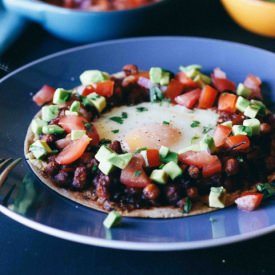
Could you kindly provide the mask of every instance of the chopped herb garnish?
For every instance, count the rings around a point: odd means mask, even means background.
[[[100,145],[107,145],[111,143],[111,140],[106,139],[102,139],[101,141],[100,139]]]
[[[94,167],[93,165],[91,170],[93,171],[91,172],[96,172],[98,168],[95,164]]]
[[[137,149],[135,152],[136,154],[141,152],[142,151],[147,150],[147,148],[145,147],[144,147]]]
[[[263,193],[264,197],[264,199],[266,199],[275,195],[275,182],[271,183],[261,183],[256,185],[257,191]]]
[[[122,118],[124,119],[128,118],[128,114],[126,112],[122,112]]]
[[[134,172],[134,176],[137,177],[139,177],[141,175],[141,171],[138,170]]]
[[[203,129],[203,134],[206,134],[212,130],[213,130],[213,128],[209,126],[209,127],[204,126]]]
[[[122,124],[123,124],[123,118],[122,117],[114,116],[115,117],[110,117],[110,121],[111,120],[117,123]]]
[[[119,133],[119,129],[114,129],[116,130],[112,130],[112,133],[116,134]]]
[[[167,163],[171,161],[176,162],[174,163],[178,163],[178,154],[174,152],[169,152],[165,158],[164,156],[164,158],[160,156],[162,162]]]
[[[238,162],[243,163],[244,161],[243,157],[240,156],[236,157],[236,158]]]
[[[184,213],[189,213],[191,211],[192,207],[192,203],[189,197],[186,197],[185,200],[185,202],[183,210]]]
[[[92,124],[93,123],[83,122],[86,129],[86,130],[90,131],[88,130],[91,130]]]
[[[168,121],[163,121],[163,123],[162,121],[163,125],[169,125],[171,123]]]
[[[193,121],[190,126],[192,127],[190,128],[195,128],[199,126],[200,124],[200,122],[198,121]]]
[[[148,111],[148,108],[144,107],[138,107],[136,108],[138,112],[141,112]]]
[[[150,91],[150,101],[153,102],[159,102],[163,100],[164,98],[163,92],[156,86],[155,86],[151,88]]]
[[[191,140],[191,144],[192,144],[196,143],[199,138],[200,140],[200,137],[198,136],[193,136]]]

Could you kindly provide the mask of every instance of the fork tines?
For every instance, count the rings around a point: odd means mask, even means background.
[[[0,188],[3,185],[7,177],[12,170],[21,160],[21,158],[18,158],[12,161],[12,159],[10,158],[8,159],[1,159],[0,162],[0,169],[5,168],[1,173],[0,171]]]

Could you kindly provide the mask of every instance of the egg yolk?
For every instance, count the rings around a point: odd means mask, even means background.
[[[152,149],[158,149],[162,146],[171,147],[179,141],[182,137],[182,133],[176,128],[169,125],[159,124],[151,124],[140,128],[137,128],[127,133],[125,140],[128,146],[128,150],[132,152],[136,150],[144,147]]]

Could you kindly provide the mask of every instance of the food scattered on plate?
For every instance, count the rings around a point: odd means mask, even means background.
[[[236,202],[240,210],[251,211],[258,207],[263,199],[274,196],[275,166],[275,116],[264,103],[261,88],[262,81],[259,77],[250,74],[238,85],[228,78],[225,72],[216,67],[210,76],[203,73],[201,65],[180,66],[180,71],[175,74],[161,67],[153,67],[148,71],[141,71],[135,64],[124,65],[122,72],[111,74],[95,69],[84,71],[80,76],[81,85],[70,90],[44,85],[32,99],[42,108],[32,121],[28,130],[25,141],[25,155],[32,169],[44,183],[64,196],[91,208],[112,213],[105,223],[108,228],[120,221],[120,215],[127,216],[159,218],[178,217],[204,213],[229,206]]]

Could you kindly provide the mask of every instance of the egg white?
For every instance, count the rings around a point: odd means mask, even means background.
[[[150,103],[146,102],[133,106],[125,106],[115,107],[110,111],[101,115],[94,123],[101,139],[116,140],[120,141],[124,150],[129,151],[129,147],[125,139],[128,133],[135,129],[141,128],[147,125],[158,124],[162,125],[168,122],[169,123],[168,127],[173,127],[177,129],[181,135],[181,138],[174,144],[170,146],[170,150],[177,152],[188,146],[199,142],[203,136],[206,129],[211,136],[216,125],[217,125],[218,115],[214,110],[209,109],[205,110],[201,109],[195,109],[191,110],[179,105],[172,105],[168,103]],[[110,119],[114,117],[121,117],[123,122],[121,124]],[[128,117],[123,119],[122,117],[122,113],[126,113]],[[194,121],[198,121],[200,124],[194,127]],[[142,107],[146,109],[141,112],[137,110]]]

